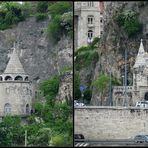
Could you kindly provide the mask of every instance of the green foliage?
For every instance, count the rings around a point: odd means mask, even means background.
[[[43,124],[39,124],[39,126],[37,126],[38,130],[44,126],[44,128],[50,128],[52,132],[53,133],[48,135],[50,136],[49,139],[46,133],[41,136],[38,135],[40,134],[34,134],[36,133],[32,132],[32,138],[30,137],[32,139],[30,142],[30,144],[39,146],[44,144],[44,146],[51,145],[50,141],[51,143],[50,137],[51,137],[51,138],[60,134],[61,136],[62,134],[62,139],[61,141],[63,146],[72,146],[72,128],[73,130],[71,118],[72,114],[72,107],[65,102],[63,103],[58,102],[55,100],[57,92],[58,92],[59,84],[59,76],[56,75],[49,80],[47,80],[41,83],[40,88],[43,94],[43,96],[45,99],[45,101],[43,102],[39,102],[35,103],[35,107],[36,111],[35,115],[42,119],[44,122],[44,124]],[[55,146],[57,146],[57,143],[52,143]],[[65,68],[67,72],[67,68],[69,69],[69,67],[64,67]],[[52,101],[48,101],[51,99],[52,97]],[[66,138],[67,140],[68,138],[69,142],[67,142]],[[43,140],[45,137],[45,141]],[[37,137],[39,138],[34,138]]]
[[[51,15],[52,19],[48,27],[48,34],[51,39],[53,39],[54,44],[55,43],[60,40],[61,36],[65,35],[64,34],[68,35],[71,34],[72,30],[73,21],[71,20],[73,20],[72,5],[70,2],[65,2],[61,1],[63,2],[56,2],[50,5],[49,4],[48,11],[50,15]]]
[[[45,128],[44,127],[40,128],[36,133],[35,136],[32,137],[31,145],[29,146],[48,146],[49,145],[48,142],[51,138],[52,134],[52,132],[50,128]]]
[[[100,41],[100,39],[96,37],[97,38],[94,38],[93,42],[87,46],[83,46],[76,50],[74,54],[76,58],[75,61],[75,66],[76,70],[80,70],[80,69],[88,66],[92,63],[96,63],[98,60],[99,56],[97,51],[96,50],[99,45]]]
[[[81,93],[79,88],[80,86],[80,78],[79,74],[75,72],[74,75],[74,100],[76,100],[80,98],[81,98]]]
[[[112,79],[112,84],[117,86],[121,86],[122,84],[121,80],[118,79],[114,77]]]
[[[44,13],[47,12],[48,6],[48,2],[46,1],[39,1],[37,4],[36,11],[40,13]]]
[[[55,98],[58,92],[60,79],[59,80],[59,75],[58,77],[57,75],[53,77],[49,80],[43,81],[40,85],[40,89],[45,97],[48,104],[53,105],[54,105],[55,101]]]
[[[49,24],[48,29],[48,34],[51,39],[53,39],[54,42],[56,42],[60,40],[61,36],[62,33],[63,35],[62,30],[62,28],[60,24],[61,24],[61,16],[60,15],[56,15]]]
[[[17,3],[13,2],[6,2],[2,4],[1,3],[0,16],[0,30],[2,30],[12,27],[12,25],[14,25],[18,23],[19,21],[23,21],[25,18],[25,13],[23,13],[23,10],[21,5]]]
[[[110,77],[104,74],[100,74],[98,78],[92,82],[93,87],[94,86],[100,91],[101,95],[101,104],[102,106],[103,99],[107,89],[109,85]]]
[[[65,146],[65,142],[64,141],[66,140],[63,135],[57,135],[53,137],[52,138],[50,142],[50,146],[54,146],[59,147]]]
[[[84,92],[84,99],[88,101],[89,102],[90,102],[92,95],[92,90],[88,89]]]
[[[44,110],[43,111],[44,107],[42,102],[35,102],[34,107],[35,111],[37,116],[42,116],[43,114],[43,112]]]
[[[22,14],[24,17],[25,18],[30,17],[28,16],[34,15],[34,6],[33,8],[31,2],[27,1],[26,2],[25,1],[23,5],[21,5]]]
[[[71,72],[73,70],[72,67],[73,66],[65,65],[61,68],[60,73],[60,75],[62,75],[66,72]]]
[[[99,92],[102,92],[108,87],[110,78],[109,77],[109,76],[102,74],[100,74],[98,78],[95,80],[94,80],[92,84],[97,88],[101,91]]]
[[[60,2],[56,2],[51,5],[49,5],[48,10],[50,14],[53,18],[57,15],[61,15],[67,12],[72,11],[72,7],[71,3],[67,1],[68,2],[61,1],[63,2],[58,1]]]
[[[42,91],[44,96],[49,95],[56,96],[57,93],[59,88],[59,76],[55,75],[57,76],[53,76],[51,79],[43,81],[40,86],[41,91]]]
[[[36,21],[40,21],[46,19],[48,17],[46,13],[36,13]]]
[[[95,64],[98,60],[98,52],[94,51],[87,51],[83,52],[78,55],[77,56],[75,62],[76,62],[75,67],[76,65],[76,70],[80,70],[81,68],[89,66],[90,64],[94,62]]]
[[[89,45],[91,49],[92,50],[96,49],[96,47],[97,49],[100,43],[100,38],[96,37],[92,40],[94,41],[90,44]]]
[[[64,13],[61,17],[62,21],[61,20],[61,25],[65,30],[66,32],[67,30],[67,33],[73,29],[72,25],[73,27],[73,14],[71,10],[70,12],[68,12]]]
[[[123,29],[128,35],[130,37],[138,33],[139,33],[139,30],[140,32],[142,28],[142,24],[139,22],[138,17],[138,13],[134,12],[136,11],[129,10],[124,12],[123,12],[117,16],[116,20],[117,20],[118,25],[122,28],[123,28]]]
[[[10,146],[8,147],[17,146],[24,146],[25,132],[26,130],[27,132],[27,146],[51,146],[51,142],[50,144],[51,139],[54,139],[52,145],[53,146],[72,146],[73,142],[72,131],[73,133],[72,114],[72,107],[67,104],[66,102],[62,103],[55,101],[55,97],[57,93],[59,84],[59,76],[54,76],[49,80],[45,81],[41,83],[40,88],[43,93],[44,97],[48,99],[43,100],[44,101],[38,100],[34,105],[35,111],[36,112],[26,119],[27,120],[29,124],[27,125],[21,125],[21,121],[19,117],[14,117],[6,116],[0,124],[0,146]],[[54,105],[50,104],[48,100],[49,95],[54,96]],[[59,137],[57,136],[60,135],[60,138],[56,138],[54,137]]]
[[[37,1],[36,12],[38,13],[35,14],[36,18],[36,21],[41,21],[47,18],[48,16],[47,12],[48,10],[48,6],[49,2],[45,1],[39,1],[38,3]]]
[[[0,124],[0,145],[1,147],[4,146],[2,147],[7,146],[13,146],[18,145],[23,143],[24,139],[24,129],[21,127],[20,122],[21,121],[19,117],[16,117],[6,116]]]
[[[27,141],[28,145],[29,146],[36,146],[36,142],[39,146],[39,141],[37,137],[38,134],[41,129],[45,127],[44,126],[43,124],[34,122],[35,123],[30,124],[25,126],[24,128],[27,132],[27,139],[28,143]]]

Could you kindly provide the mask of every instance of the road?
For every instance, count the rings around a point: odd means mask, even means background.
[[[100,145],[100,147],[104,146],[113,147],[117,146],[120,147],[118,146],[124,147],[122,146],[127,147],[125,146],[130,147],[130,146],[133,147],[148,147],[148,143],[135,143],[133,139],[116,139],[118,140],[112,139],[108,139],[110,140],[75,140],[75,147],[95,147],[93,146],[97,147],[95,146],[99,147]]]

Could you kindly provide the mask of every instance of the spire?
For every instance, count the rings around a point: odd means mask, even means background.
[[[104,2],[103,1],[99,1],[99,9],[100,13],[102,13],[103,15],[104,9]]]
[[[143,43],[143,39],[141,39],[141,41],[138,54],[136,58],[136,59],[135,63],[134,68],[140,67],[138,66],[143,65],[145,64],[145,60],[144,56],[145,54]]]
[[[6,75],[6,73],[13,74],[25,74],[25,72],[21,63],[17,54],[16,47],[15,48],[15,44],[14,42],[13,52],[11,56],[10,55],[10,59],[4,72]]]

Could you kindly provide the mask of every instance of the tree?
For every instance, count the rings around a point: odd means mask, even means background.
[[[119,26],[123,28],[123,29],[128,35],[130,37],[134,35],[140,31],[141,31],[142,27],[142,24],[139,22],[138,17],[138,13],[135,13],[137,12],[130,10],[126,10],[128,11],[125,11],[121,13],[117,16],[117,22]]]
[[[101,94],[101,105],[102,105],[104,98],[105,93],[107,88],[108,88],[109,84],[109,80],[110,80],[109,76],[108,76],[104,74],[100,74],[98,78],[92,82],[92,86],[93,84],[98,90],[99,88],[99,90]]]
[[[16,117],[6,116],[2,119],[4,120],[0,123],[0,146],[9,146],[9,147],[17,145],[23,145],[24,141],[24,130],[20,123],[21,120],[20,117]]]
[[[79,86],[80,88],[80,77],[78,73],[75,73],[74,76],[74,98],[75,100],[81,98],[81,94],[80,90]]]

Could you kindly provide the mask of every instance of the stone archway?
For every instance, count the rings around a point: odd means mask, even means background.
[[[144,98],[144,100],[148,101],[148,92],[146,92]]]

